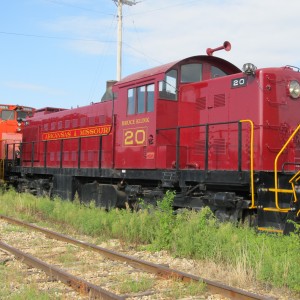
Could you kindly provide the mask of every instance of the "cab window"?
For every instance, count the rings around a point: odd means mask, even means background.
[[[139,86],[141,87],[133,88],[128,90],[127,105],[127,115],[138,114],[148,112],[153,112],[154,110],[154,84],[148,84],[150,85]]]
[[[4,120],[14,120],[15,118],[15,116],[14,111],[10,110],[2,110],[1,115],[1,119]]]
[[[20,119],[25,120],[28,115],[28,112],[24,111],[17,111],[17,119]]]
[[[142,86],[137,88],[137,113],[144,113],[145,111],[145,86]]]
[[[153,112],[154,110],[154,84],[150,84],[152,85],[148,85],[147,88],[146,100],[147,102],[147,112]]]
[[[172,70],[168,72],[167,72],[164,80],[159,82],[159,98],[163,99],[172,100],[177,100],[177,72],[176,70]]]
[[[181,68],[181,83],[186,83],[197,82],[202,80],[202,64],[196,63],[193,63],[191,64],[182,65]]]
[[[217,67],[213,66],[211,66],[211,78],[214,78],[226,76],[227,74],[223,71]]]
[[[127,108],[127,114],[130,115],[134,114],[135,112],[135,89],[129,89],[128,91]]]

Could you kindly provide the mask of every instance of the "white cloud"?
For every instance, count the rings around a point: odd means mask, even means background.
[[[237,1],[233,0],[221,1],[197,1],[181,6],[175,6],[160,10],[150,11],[155,7],[162,7],[161,1],[153,0],[132,7],[135,27],[141,31],[142,40],[138,41],[133,27],[126,33],[127,41],[133,48],[139,48],[139,42],[143,45],[146,55],[150,56],[163,62],[171,61],[175,59],[197,54],[204,54],[207,47],[215,47],[220,45],[227,39],[233,44],[231,53],[219,52],[214,55],[233,61],[239,65],[247,61],[252,61],[259,66],[279,65],[300,61],[295,37],[299,36],[297,21],[300,4],[299,0],[291,0],[287,3],[279,3],[269,0]],[[171,5],[172,1],[164,1],[165,6]],[[128,16],[127,25],[131,24]]]
[[[147,61],[151,66],[198,54],[206,54],[206,48],[220,46],[226,39],[232,43],[232,51],[228,53],[223,51],[214,54],[236,63],[240,68],[244,62],[252,62],[259,67],[274,66],[279,66],[287,64],[299,64],[298,33],[297,19],[300,6],[299,0],[289,0],[288,3],[280,2],[276,3],[272,0],[254,0],[250,1],[242,0],[211,0],[185,1],[174,3],[174,0],[147,0],[130,7],[126,5],[123,6],[124,31],[123,36],[124,45],[123,50],[124,56],[128,55],[132,57],[128,61],[136,60]],[[88,54],[106,55],[115,50],[116,46],[116,19],[112,16],[87,17],[82,15],[71,17],[62,18],[52,23],[45,24],[48,30],[65,35],[77,38],[99,40],[99,42],[91,42],[76,40],[67,42],[67,46],[73,50]]]
[[[46,29],[56,33],[60,34],[64,37],[68,37],[70,41],[65,41],[65,45],[71,49],[79,52],[93,55],[106,54],[108,53],[107,49],[111,47],[111,45],[116,45],[116,20],[112,17],[108,19],[101,17],[92,19],[92,18],[84,16],[76,16],[72,17],[68,17],[62,18],[51,23],[46,23],[43,25]]]

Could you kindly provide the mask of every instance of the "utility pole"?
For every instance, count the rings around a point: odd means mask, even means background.
[[[117,43],[117,80],[118,82],[121,78],[122,72],[122,6],[123,4],[131,6],[137,4],[135,0],[134,1],[126,0],[113,0],[117,6],[118,8],[118,24]]]

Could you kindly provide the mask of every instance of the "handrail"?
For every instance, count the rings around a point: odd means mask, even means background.
[[[290,211],[290,208],[282,208],[279,206],[278,199],[278,160],[280,156],[286,148],[287,146],[294,137],[298,132],[300,129],[300,123],[298,126],[291,135],[282,148],[277,155],[274,162],[274,181],[275,199],[275,205],[279,212],[286,212]]]
[[[251,127],[250,146],[250,169],[251,187],[251,206],[248,208],[251,209],[258,207],[255,204],[255,198],[254,175],[254,125],[253,121],[249,119],[244,119],[246,120],[240,120],[241,124],[242,123],[248,122],[249,123]]]
[[[179,148],[180,129],[192,128],[199,127],[206,127],[206,131],[208,128],[208,126],[219,125],[224,125],[238,123],[249,123],[251,128],[250,141],[250,174],[251,196],[251,205],[248,209],[253,209],[258,207],[255,204],[255,195],[254,174],[254,124],[252,120],[248,119],[243,120],[224,122],[210,123],[191,125],[182,126],[176,127],[162,128],[158,128],[157,131],[175,130],[176,132],[176,168],[179,168],[179,151],[178,146]],[[205,165],[205,169],[207,172],[207,162]]]
[[[49,141],[47,140],[43,140],[45,141],[37,141],[12,143],[6,144],[7,149],[6,151],[8,154],[8,147],[11,146],[13,147],[12,151],[13,155],[13,157],[15,157],[15,145],[20,145],[21,149],[24,145],[31,145],[30,155],[31,155],[30,159],[25,160],[31,163],[31,167],[34,167],[35,163],[35,153],[34,146],[39,144],[40,143],[44,143],[44,149],[43,160],[39,160],[43,163],[43,167],[46,168],[47,166],[47,147]],[[97,135],[99,136],[78,137],[78,167],[76,168],[80,169],[81,168],[80,163],[81,165],[81,139],[84,138],[88,139],[91,138],[99,137],[99,141],[98,168],[101,169],[102,167],[102,159],[103,137],[108,135]],[[60,152],[59,168],[62,169],[63,167],[63,141],[67,140],[71,140],[71,138],[67,139],[60,139],[60,149],[59,154]],[[23,158],[23,151],[20,151],[20,160],[24,159]],[[8,159],[7,154],[4,160]],[[13,160],[13,167],[14,165],[14,159]],[[72,138],[73,141],[76,138]],[[58,139],[56,140],[52,140],[54,141],[58,141]]]

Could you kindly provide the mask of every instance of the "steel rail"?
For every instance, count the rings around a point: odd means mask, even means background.
[[[49,276],[58,280],[71,287],[75,290],[81,294],[89,295],[91,299],[116,300],[122,300],[126,298],[105,290],[98,286],[88,282],[78,277],[68,273],[52,265],[48,264],[41,260],[29,254],[23,252],[5,243],[0,241],[0,248],[1,248],[13,254],[17,259],[30,266],[44,271]]]
[[[260,295],[237,288],[206,279],[190,274],[173,269],[168,267],[138,259],[134,257],[123,254],[86,242],[80,241],[62,234],[51,231],[32,224],[9,217],[0,214],[0,218],[12,224],[29,228],[40,232],[51,238],[66,242],[90,250],[92,250],[110,259],[125,262],[135,267],[151,273],[154,273],[161,277],[178,279],[186,282],[195,281],[205,283],[210,293],[217,294],[221,294],[233,300],[273,300],[277,298]]]

